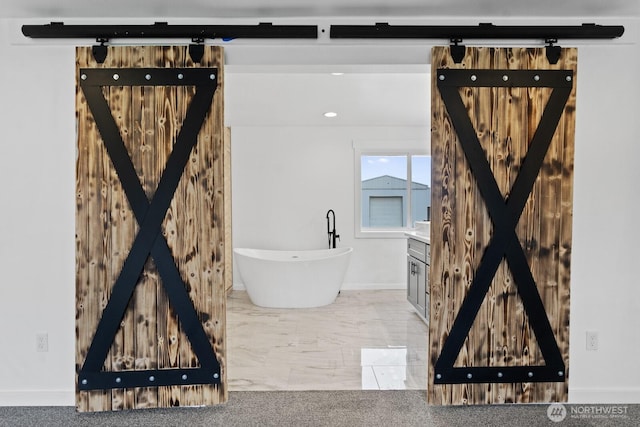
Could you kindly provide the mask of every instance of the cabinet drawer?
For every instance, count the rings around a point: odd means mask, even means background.
[[[407,250],[408,254],[419,260],[428,264],[430,263],[429,256],[429,245],[423,242],[414,239],[408,238],[408,245]]]

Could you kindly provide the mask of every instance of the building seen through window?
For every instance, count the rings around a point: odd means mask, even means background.
[[[428,220],[431,196],[430,180],[431,162],[431,157],[424,155],[407,155],[386,156],[378,155],[361,155],[361,192],[360,196],[361,216],[361,229],[391,229],[413,228],[415,221],[421,221]]]

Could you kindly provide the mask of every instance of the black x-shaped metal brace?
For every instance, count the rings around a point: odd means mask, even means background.
[[[83,365],[78,374],[78,389],[82,390],[199,384],[219,384],[221,380],[220,366],[213,348],[202,326],[167,242],[161,232],[161,226],[208,111],[211,107],[218,80],[216,68],[150,68],[146,69],[80,69],[80,84],[105,146],[139,226],[139,230],[112,290],[110,298],[103,312]],[[167,295],[196,356],[201,367],[109,372],[102,368],[145,264],[149,256],[153,257]],[[102,89],[106,86],[195,86],[195,92],[153,198],[149,203]]]
[[[435,365],[434,384],[529,382],[562,382],[566,379],[565,365],[525,255],[515,230],[520,217],[538,175],[573,86],[573,72],[569,70],[482,70],[438,69],[437,74],[437,84],[468,163],[485,203],[493,225],[493,235],[483,255],[468,292],[461,306]],[[552,91],[508,198],[504,200],[459,92],[460,87],[550,87]],[[455,361],[471,328],[503,257],[506,259],[517,286],[517,290],[545,361],[543,366],[474,367],[454,367]]]

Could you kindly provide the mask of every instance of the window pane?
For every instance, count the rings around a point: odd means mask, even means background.
[[[402,197],[394,196],[371,196],[369,199],[369,226],[374,228],[379,227],[389,228],[394,227],[402,227],[403,220]]]
[[[431,190],[430,186],[431,178],[431,157],[414,155],[411,159],[412,182],[411,186],[412,214],[412,222],[419,221],[429,220],[429,211],[431,203]]]
[[[405,212],[407,212],[407,156],[361,156],[361,223],[363,228],[393,228],[406,226]],[[371,203],[375,204],[372,210]]]

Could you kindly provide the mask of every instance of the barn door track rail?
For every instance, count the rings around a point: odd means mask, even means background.
[[[495,25],[491,23],[481,23],[476,26],[470,25],[391,25],[387,23],[377,23],[373,25],[330,25],[330,39],[450,39],[454,38],[475,39],[610,39],[621,37],[624,32],[624,27],[620,25],[600,25],[593,23],[585,23],[581,25],[547,26]],[[163,22],[157,22],[151,25],[69,25],[62,22],[53,22],[43,25],[22,25],[23,36],[34,38],[200,38],[206,39],[263,38],[287,38],[310,39],[318,38],[318,25],[274,25],[270,23],[261,23],[257,25],[176,25]]]
[[[462,62],[466,46],[460,44],[465,39],[543,39],[547,47],[547,57],[550,63],[557,63],[560,53],[560,46],[556,45],[559,39],[614,39],[622,36],[625,28],[620,25],[600,25],[593,23],[585,23],[581,25],[547,26],[533,26],[495,25],[491,23],[481,23],[476,26],[454,25],[390,25],[386,23],[377,23],[373,25],[330,25],[330,39],[447,39],[451,41],[451,54],[456,63]],[[199,62],[201,47],[206,39],[232,40],[238,38],[269,39],[318,39],[318,25],[274,25],[270,23],[261,23],[257,25],[170,25],[165,22],[157,22],[152,25],[67,25],[62,22],[52,22],[44,25],[22,25],[22,32],[28,38],[92,38],[101,44],[96,47],[94,54],[98,62],[103,62],[102,56],[106,56],[105,42],[115,38],[189,38],[195,43],[190,46],[190,53],[195,62]]]
[[[386,23],[377,23],[373,25],[331,25],[330,35],[331,39],[449,39],[451,43],[451,56],[455,63],[460,63],[465,56],[465,46],[461,44],[464,39],[543,39],[546,44],[546,52],[549,63],[556,64],[559,58],[561,49],[557,44],[559,39],[614,39],[622,36],[624,32],[624,27],[620,25],[599,25],[592,23],[585,23],[581,25],[549,26],[531,26],[495,25],[491,23],[481,23],[476,26],[459,25],[455,26],[439,25],[390,25]]]
[[[318,29],[317,25],[274,25],[270,23],[260,23],[256,25],[176,25],[165,22],[159,22],[149,25],[69,25],[62,22],[52,22],[44,25],[22,25],[22,31],[24,36],[32,38],[90,38],[94,39],[133,38],[139,39],[150,38],[221,39],[229,40],[239,38],[268,39],[317,39]]]
[[[466,25],[391,25],[387,23],[377,23],[373,25],[331,25],[330,38],[361,39],[450,39],[454,38],[471,39],[544,39],[551,38],[574,39],[612,39],[622,36],[625,27],[614,25],[599,25],[592,23],[585,23],[581,25],[549,26],[535,26],[495,25],[491,23],[481,23],[476,26]]]
[[[203,328],[166,240],[162,234],[162,224],[206,116],[210,109],[217,86],[218,68],[176,68],[166,69],[150,68],[146,69],[80,69],[79,81],[101,137],[139,226],[139,230],[112,290],[112,294],[103,312],[83,365],[78,374],[78,389],[83,390],[198,384],[221,384],[220,366],[213,348]],[[107,372],[102,368],[145,264],[150,255],[154,259],[167,296],[200,363],[199,368],[186,368]],[[195,93],[190,103],[183,123],[152,200],[148,200],[103,92],[103,87],[114,86],[181,86],[186,85],[195,86]]]
[[[157,22],[151,25],[68,25],[61,22],[53,22],[44,25],[22,25],[22,32],[26,37],[35,38],[89,38],[94,39],[100,44],[93,47],[94,57],[98,63],[103,63],[107,55],[106,43],[112,39],[145,39],[149,38],[160,39],[172,39],[179,38],[190,39],[193,43],[189,45],[189,53],[193,61],[200,62],[204,52],[204,39],[220,39],[227,41],[239,38],[262,39],[318,39],[318,27],[314,25],[274,25],[270,23],[260,23],[256,25],[170,25],[165,22]]]
[[[494,70],[438,69],[436,78],[438,87],[463,151],[488,211],[493,227],[493,235],[483,255],[467,294],[461,306],[435,365],[435,384],[472,383],[555,382],[564,382],[566,377],[565,366],[557,343],[525,254],[516,233],[516,227],[536,180],[573,87],[573,70]],[[549,87],[552,91],[519,172],[506,200],[502,195],[460,94],[460,87]],[[460,352],[483,302],[502,259],[506,260],[511,271],[526,313],[545,362],[543,366],[454,367],[455,360]]]

